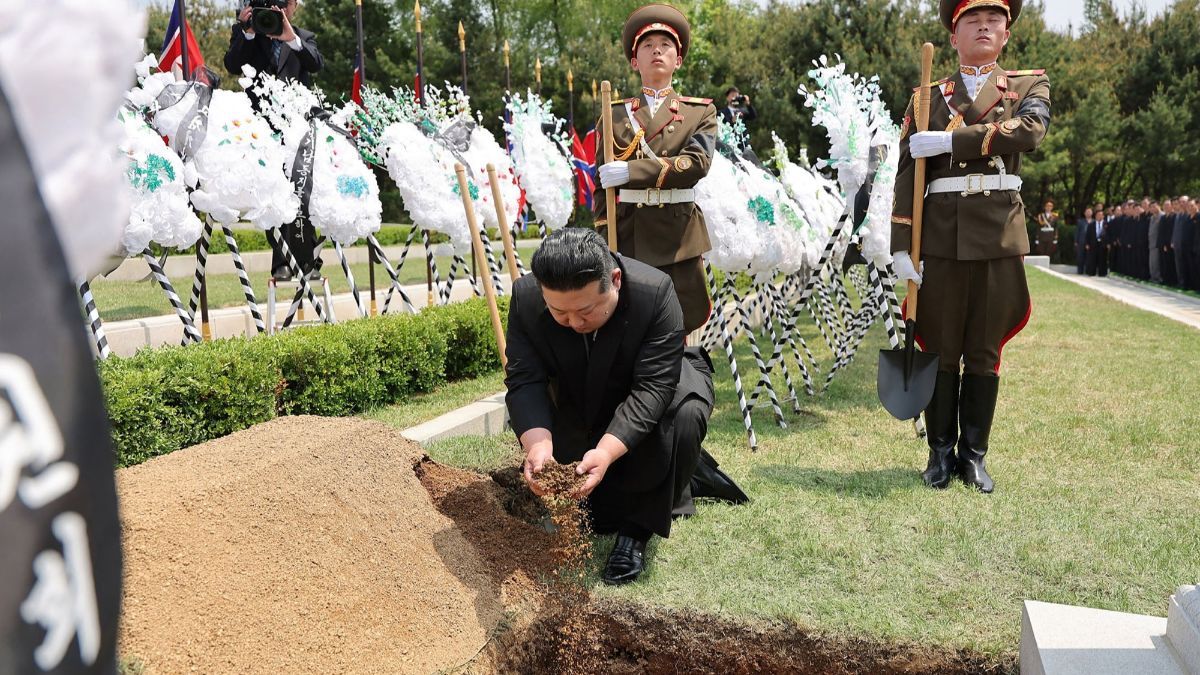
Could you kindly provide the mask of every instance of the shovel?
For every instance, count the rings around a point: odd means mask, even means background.
[[[934,391],[939,361],[937,354],[916,350],[914,345],[918,302],[918,287],[915,281],[909,281],[905,317],[905,340],[903,349],[881,350],[877,378],[878,396],[884,408],[897,419],[908,420],[917,418],[930,402]],[[921,242],[926,170],[926,159],[920,158],[915,160],[913,191],[913,219],[910,254],[916,266],[920,265]],[[922,48],[921,67],[921,83],[916,114],[917,131],[928,131],[932,61],[934,49],[932,43],[925,43]]]

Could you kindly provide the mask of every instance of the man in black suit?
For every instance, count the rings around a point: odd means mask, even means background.
[[[291,24],[298,5],[298,0],[286,0],[286,6],[270,8],[281,14],[282,31],[276,35],[259,35],[252,26],[253,8],[247,5],[238,12],[238,20],[232,27],[229,46],[224,58],[225,67],[232,73],[241,76],[243,65],[249,65],[260,73],[268,73],[282,79],[295,80],[311,87],[313,75],[323,67],[323,59],[318,49],[315,34]],[[283,225],[281,231],[303,272],[319,278],[320,260],[314,260],[316,237],[313,227],[306,222],[302,228],[293,223]],[[273,246],[272,266],[273,276],[278,280],[289,279],[291,274],[280,251]],[[248,92],[252,102],[257,109],[257,97],[253,92]]]
[[[1175,260],[1175,267],[1177,286],[1184,289],[1190,288],[1193,284],[1193,278],[1198,271],[1192,268],[1191,251],[1193,240],[1192,224],[1190,214],[1189,196],[1182,196],[1176,200],[1176,215],[1174,221],[1171,242],[1171,247]]]
[[[1086,261],[1086,273],[1090,276],[1107,276],[1108,266],[1108,246],[1111,239],[1110,222],[1104,216],[1104,209],[1097,209],[1097,216],[1089,228],[1085,239]]]
[[[694,514],[693,497],[714,497],[740,503],[747,498],[701,449],[714,400],[711,363],[703,351],[684,348],[683,314],[669,276],[649,265],[609,252],[605,240],[591,228],[563,228],[547,237],[532,259],[532,273],[514,283],[507,335],[506,401],[512,426],[526,454],[523,470],[532,491],[542,493],[537,477],[548,461],[579,462],[577,472],[587,478],[577,496],[585,497],[594,531],[618,533],[601,579],[609,585],[632,582],[643,572],[645,546],[651,535],[669,536],[673,516]]]
[[[1093,209],[1089,207],[1085,209],[1083,217],[1078,219],[1075,232],[1076,261],[1077,273],[1081,275],[1085,273],[1086,259],[1085,243],[1088,235],[1088,230],[1094,226]]]
[[[256,71],[269,73],[283,79],[294,79],[310,87],[314,73],[322,70],[323,62],[314,33],[292,25],[291,21],[298,7],[298,0],[287,0],[286,8],[272,8],[282,14],[282,32],[277,35],[257,35],[251,23],[252,7],[246,6],[239,11],[238,20],[232,27],[230,43],[224,58],[224,64],[231,73],[240,76],[244,65],[251,65]]]

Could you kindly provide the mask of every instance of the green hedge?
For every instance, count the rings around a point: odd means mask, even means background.
[[[411,395],[431,391],[444,382],[475,377],[501,368],[485,301],[478,299],[428,309],[419,314],[379,317],[328,326],[302,327],[273,336],[227,339],[196,345],[145,350],[130,358],[114,357],[99,364],[119,465],[128,466],[249,427],[279,415],[346,416],[380,406],[401,402]],[[507,299],[500,298],[502,316],[506,316]]]
[[[232,233],[240,251],[244,253],[271,250],[265,233],[256,229],[232,229]],[[375,236],[382,246],[403,246],[411,227],[407,225],[385,225]],[[229,248],[223,235],[219,231],[211,238],[209,250],[210,254],[227,253]],[[518,239],[536,239],[539,235],[537,225],[531,224],[525,231],[518,233]],[[449,242],[448,237],[441,233],[431,232],[431,242],[436,244]],[[170,255],[194,255],[195,250],[194,246],[183,249],[171,249]],[[496,228],[488,228],[488,236],[496,241],[500,234]],[[157,256],[162,254],[162,247],[152,243],[151,250]],[[419,244],[421,240],[419,233],[414,241]]]

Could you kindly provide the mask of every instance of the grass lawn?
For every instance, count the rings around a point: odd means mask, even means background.
[[[1029,271],[1034,307],[1032,322],[1006,349],[1001,394],[988,462],[998,490],[989,497],[956,485],[941,493],[924,488],[919,477],[927,452],[908,424],[893,420],[876,402],[876,349],[886,345],[882,327],[876,327],[852,365],[823,397],[803,399],[804,414],[789,414],[789,428],[777,429],[765,404],[754,414],[760,445],[756,455],[748,451],[728,369],[718,360],[718,402],[706,445],[755,501],[746,506],[701,505],[698,516],[676,524],[672,537],[653,546],[647,576],[629,588],[602,587],[594,570],[594,592],[601,596],[744,618],[787,618],[820,633],[972,649],[1011,659],[1018,648],[1021,600],[1033,599],[1163,616],[1168,595],[1180,584],[1196,583],[1200,556],[1200,443],[1192,433],[1200,399],[1200,337],[1194,329],[1122,304],[1039,271]],[[512,437],[454,439],[429,448],[434,459],[459,466],[494,466],[512,456]],[[825,367],[831,359],[810,323],[806,338]],[[757,375],[744,343],[739,364],[749,388]],[[597,541],[597,569],[610,544]],[[399,411],[371,415],[386,420]]]
[[[106,321],[118,321],[173,313],[170,303],[158,285],[152,281],[109,281],[99,277],[91,285],[100,316]],[[245,301],[237,274],[220,274],[207,277],[210,309],[245,305]],[[426,270],[423,251],[414,249],[398,272],[402,284],[425,284]],[[331,292],[335,294],[349,292],[349,283],[337,263],[323,267],[329,280]],[[265,312],[268,272],[249,273],[258,300]],[[192,277],[190,273],[182,277],[171,277],[171,281],[182,301],[186,304],[191,291]],[[368,292],[369,267],[365,264],[351,264],[356,284],[364,295]],[[381,308],[390,280],[382,265],[376,265],[377,298]],[[439,276],[444,282],[452,261],[451,257],[437,257]],[[525,264],[533,254],[533,249],[517,248]],[[424,302],[424,295],[412,297],[414,302]],[[277,301],[284,304],[291,301],[289,297]],[[464,278],[460,270],[457,278]]]

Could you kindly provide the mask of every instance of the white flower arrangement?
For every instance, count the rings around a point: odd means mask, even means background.
[[[300,202],[285,172],[285,152],[278,137],[264,120],[256,115],[245,92],[213,90],[207,110],[207,123],[203,141],[185,161],[185,172],[195,172],[197,186],[191,196],[193,206],[219,223],[229,225],[242,219],[263,230],[273,229],[296,218]],[[169,106],[161,106],[157,100],[166,87],[174,85],[169,73],[152,73],[139,78],[139,86],[126,95],[130,103],[144,108],[153,128],[174,144],[185,129],[180,128],[187,114],[197,104],[201,85],[193,86],[180,100]]]
[[[183,164],[179,157],[141,117],[132,111],[122,111],[119,116],[125,136],[120,148],[129,162],[125,177],[125,191],[132,205],[122,238],[123,253],[127,256],[139,255],[153,241],[163,246],[184,248],[193,245],[201,235],[203,225],[190,206]]]
[[[511,96],[507,104],[508,120],[505,124],[505,130],[512,144],[512,158],[520,184],[524,188],[527,199],[538,219],[551,229],[565,226],[574,208],[575,196],[574,175],[569,157],[569,147],[562,129],[562,121],[551,114],[551,103],[528,91],[523,99],[519,94]],[[554,129],[549,134],[544,129],[544,125]]]
[[[308,208],[310,222],[325,235],[343,245],[348,245],[379,230],[382,222],[382,208],[376,178],[348,137],[348,128],[324,113],[326,103],[322,94],[296,81],[285,81],[264,73],[255,80],[248,66],[240,83],[251,88],[260,99],[259,114],[282,133],[285,170],[293,181],[297,156],[306,140],[310,143],[312,179]],[[341,123],[346,125],[346,117],[341,117]]]

